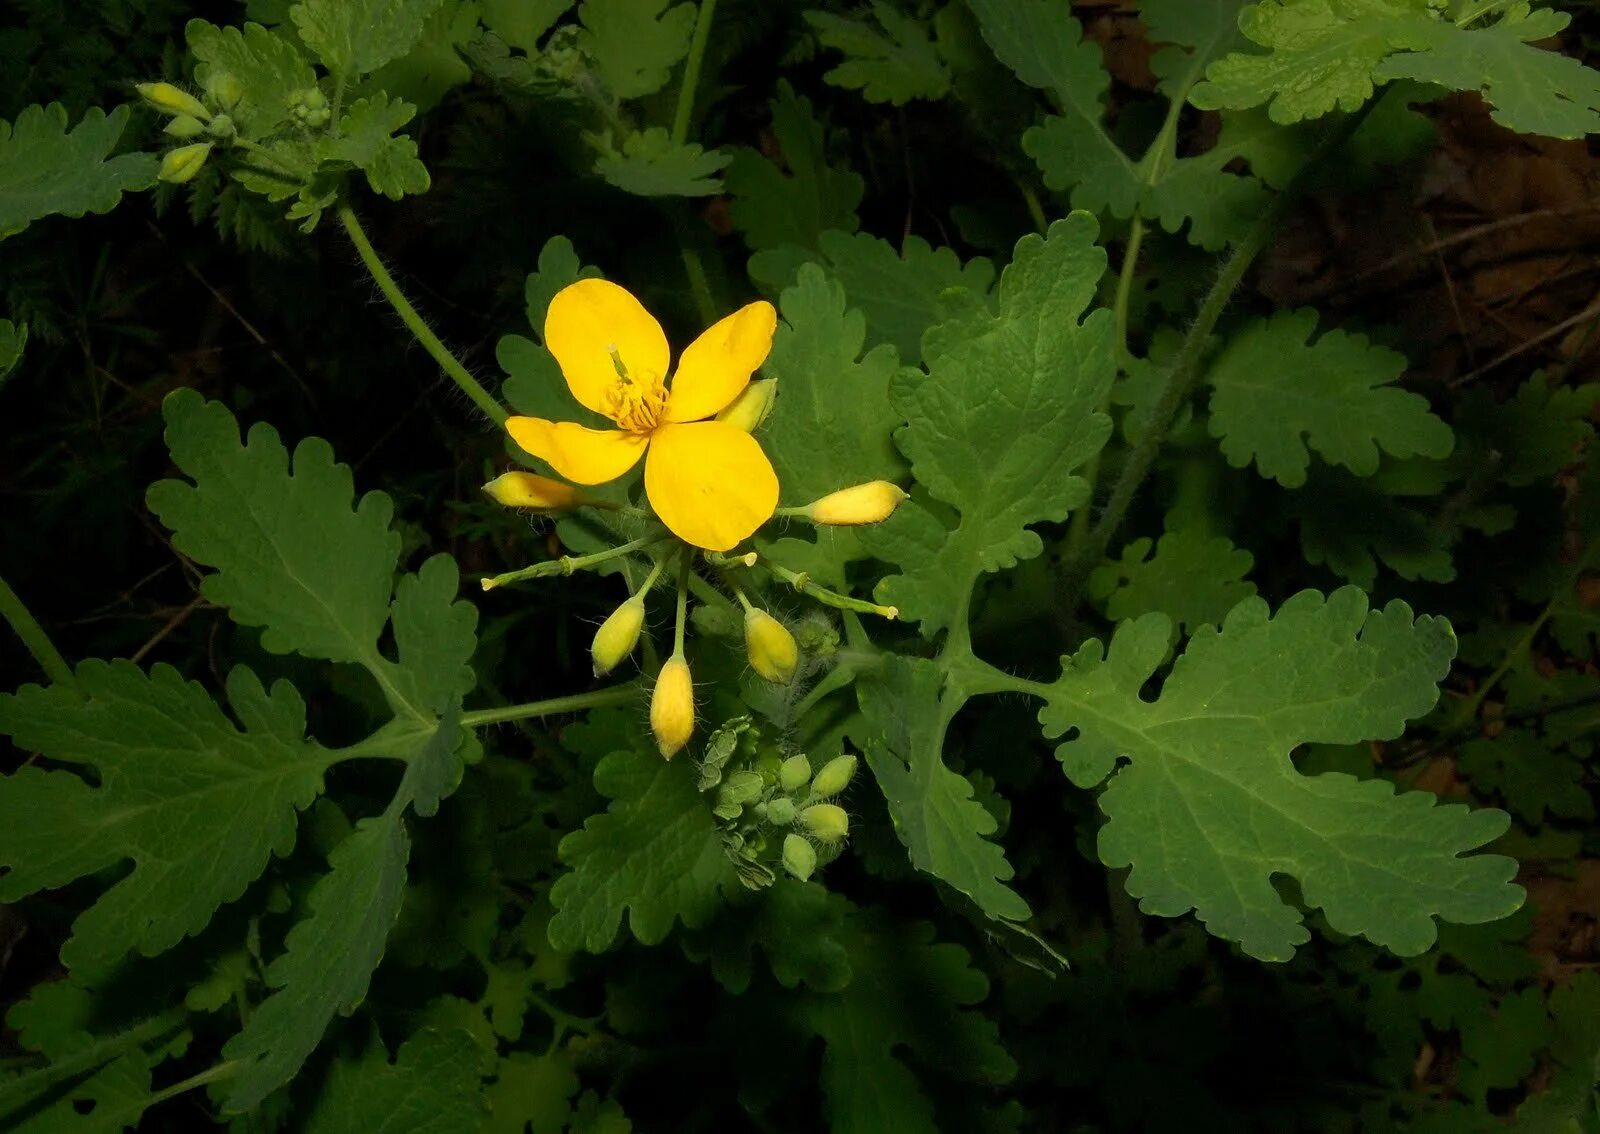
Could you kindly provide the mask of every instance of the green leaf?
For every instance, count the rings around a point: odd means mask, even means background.
[[[155,183],[157,157],[139,152],[111,157],[130,115],[126,106],[116,108],[109,114],[91,107],[69,132],[66,108],[58,104],[25,107],[13,124],[0,119],[0,240],[17,233],[35,221],[51,215],[82,216],[88,213],[105,213],[116,207],[123,193],[145,189]]]
[[[422,1029],[401,1045],[392,1065],[381,1042],[372,1041],[359,1059],[335,1059],[305,1119],[304,1134],[459,1134],[477,1129],[486,1114],[479,1088],[480,1051],[470,1032],[458,1029],[447,1031]]]
[[[320,160],[346,163],[362,170],[372,191],[396,201],[406,195],[426,192],[430,186],[429,172],[419,159],[416,143],[412,138],[393,136],[415,115],[415,107],[379,91],[369,99],[356,100],[342,117],[339,136],[329,136],[319,141],[318,150]]]
[[[1166,612],[1176,626],[1192,631],[1202,624],[1219,625],[1232,607],[1255,594],[1256,587],[1245,578],[1254,563],[1250,553],[1235,547],[1225,536],[1209,536],[1195,526],[1164,533],[1151,556],[1152,540],[1141,537],[1123,548],[1120,560],[1110,561],[1095,570],[1089,581],[1090,592],[1105,599],[1105,617],[1118,622],[1157,612]]]
[[[445,0],[427,21],[419,38],[407,53],[385,65],[369,77],[358,89],[358,95],[372,97],[382,92],[414,104],[425,112],[436,107],[448,92],[472,81],[473,72],[462,53],[481,36],[479,0]]]
[[[1330,773],[1309,778],[1295,771],[1289,754],[1296,745],[1392,738],[1433,706],[1456,645],[1448,624],[1438,618],[1418,618],[1400,601],[1369,614],[1364,593],[1345,587],[1327,598],[1308,590],[1286,601],[1274,617],[1259,598],[1240,603],[1217,631],[1206,627],[1192,637],[1152,702],[1140,692],[1167,654],[1172,625],[1159,613],[1120,625],[1107,653],[1094,641],[1067,660],[1062,678],[1047,688],[1040,718],[1048,738],[1073,733],[1057,752],[1071,780],[1088,788],[1111,776],[1099,803],[1108,820],[1099,837],[1100,860],[1112,867],[1132,866],[1127,888],[1147,914],[1175,917],[1193,908],[1210,931],[1263,960],[1287,960],[1309,937],[1298,912],[1272,886],[1277,874],[1295,878],[1307,906],[1320,909],[1337,932],[1363,936],[1404,956],[1422,952],[1435,941],[1434,916],[1469,924],[1502,918],[1521,905],[1523,891],[1510,883],[1517,864],[1500,856],[1459,857],[1506,831],[1505,813],[1440,804],[1421,791],[1395,795],[1390,783]]]
[[[994,919],[1025,921],[1031,912],[1026,902],[1006,884],[1015,875],[1000,846],[988,840],[999,827],[994,817],[975,797],[972,783],[946,766],[941,756],[946,731],[962,700],[941,695],[945,672],[933,661],[890,656],[880,672],[856,683],[865,725],[858,739],[886,800],[894,827],[913,864],[963,893]]]
[[[1541,1092],[1530,1096],[1517,1110],[1515,1129],[1521,1134],[1592,1134],[1600,1123],[1600,975],[1586,970],[1552,989],[1549,1000],[1552,1037],[1550,1052],[1552,1066],[1548,1084]]]
[[[456,601],[460,585],[459,570],[450,555],[441,553],[426,559],[419,572],[402,576],[397,586],[392,610],[392,625],[399,659],[392,678],[404,701],[441,717],[459,708],[464,697],[475,687],[475,677],[469,663],[477,647],[477,610],[470,602]]]
[[[226,408],[186,388],[171,393],[162,406],[174,463],[196,483],[168,480],[153,485],[146,496],[150,507],[174,533],[173,545],[195,561],[217,569],[203,580],[202,594],[227,608],[236,622],[263,628],[262,643],[269,650],[383,668],[376,643],[386,621],[401,537],[389,527],[394,508],[386,494],[368,492],[352,510],[353,480],[349,467],[334,462],[331,446],[313,437],[297,445],[292,462],[275,429],[261,422],[254,426],[242,446],[237,422]]]
[[[1553,384],[1541,370],[1526,379],[1511,398],[1495,397],[1487,390],[1470,390],[1461,402],[1455,424],[1462,441],[1451,464],[1458,476],[1471,476],[1489,462],[1501,482],[1516,487],[1545,482],[1577,459],[1581,448],[1595,435],[1589,416],[1600,399],[1600,384],[1590,383],[1574,386]]]
[[[336,75],[350,79],[373,71],[407,54],[417,42],[427,22],[444,0],[301,0],[290,11],[290,16],[303,42],[315,52],[327,68]]]
[[[130,862],[133,870],[109,887],[77,921],[62,951],[62,962],[79,974],[104,973],[132,949],[154,956],[204,928],[219,907],[238,898],[275,855],[286,855],[294,845],[296,814],[316,798],[333,754],[305,738],[305,705],[293,687],[280,680],[268,693],[250,670],[237,666],[228,677],[229,701],[242,729],[227,717],[202,689],[165,664],[145,673],[129,662],[88,660],[76,672],[85,700],[65,686],[25,686],[13,695],[0,695],[0,728],[21,748],[61,763],[94,768],[97,787],[71,772],[27,766],[0,780],[0,808],[9,818],[0,831],[0,901],[10,901]]]
[[[482,0],[482,19],[485,26],[506,43],[530,55],[538,54],[540,40],[573,5],[574,0]]]
[[[24,352],[28,337],[28,330],[26,324],[16,324],[8,320],[0,319],[0,384],[4,381],[20,362]]]
[[[195,18],[186,25],[185,32],[190,51],[198,61],[194,71],[195,81],[203,90],[216,75],[230,74],[238,80],[242,95],[231,116],[242,138],[258,141],[278,132],[289,119],[291,93],[316,86],[316,73],[298,44],[289,35],[248,22],[241,27],[219,27]]]
[[[599,151],[595,171],[609,183],[627,192],[644,196],[705,196],[722,192],[722,183],[716,174],[732,159],[719,150],[704,151],[699,144],[673,143],[666,130],[660,127],[651,127],[641,132],[629,132],[623,137],[621,151],[616,148],[610,134],[585,136]]]
[[[1553,747],[1536,733],[1514,727],[1493,738],[1476,738],[1462,745],[1457,752],[1457,768],[1481,794],[1497,793],[1514,813],[1536,827],[1544,822],[1547,816],[1588,821],[1594,817],[1594,804],[1584,783],[1584,766]]]
[[[1305,487],[1292,493],[1283,503],[1289,515],[1299,522],[1302,553],[1309,564],[1324,565],[1341,577],[1370,591],[1376,582],[1379,562],[1404,579],[1446,583],[1456,578],[1451,551],[1453,539],[1451,529],[1403,502],[1403,497],[1414,494],[1389,483],[1390,473],[1382,467],[1374,478],[1358,478],[1338,470],[1313,468]]]
[[[757,946],[766,956],[774,978],[784,988],[793,989],[803,984],[818,992],[835,992],[847,986],[851,977],[848,955],[840,939],[844,920],[852,908],[849,902],[818,884],[780,877],[773,885],[728,909],[705,929],[685,938],[685,953],[696,962],[709,960],[712,975],[728,992],[741,996],[750,989]]]
[[[1110,421],[1101,411],[1114,374],[1111,313],[1102,309],[1079,321],[1094,296],[1107,259],[1096,241],[1098,226],[1087,214],[1075,213],[1051,226],[1047,237],[1024,237],[1000,282],[999,314],[976,311],[970,317],[937,325],[923,337],[928,377],[892,385],[893,405],[909,422],[895,436],[918,481],[936,499],[960,513],[958,525],[937,541],[928,520],[902,519],[880,539],[876,529],[863,529],[869,547],[899,563],[903,571],[878,587],[880,601],[899,607],[903,617],[919,620],[927,637],[958,622],[979,576],[1039,555],[1044,545],[1029,524],[1062,520],[1088,497],[1087,483],[1072,472],[1095,455],[1110,435]],[[896,536],[915,527],[918,540],[896,542]],[[899,510],[913,516],[920,510],[908,504]]]
[[[626,914],[632,935],[646,946],[663,940],[679,917],[690,928],[706,923],[721,907],[720,891],[738,886],[708,802],[695,789],[695,771],[685,759],[671,764],[651,750],[636,747],[609,753],[594,769],[595,788],[612,801],[608,809],[562,839],[559,855],[571,870],[556,880],[549,896],[557,911],[549,926],[550,941],[558,950],[602,952],[611,945]]]
[[[1317,312],[1307,308],[1253,321],[1231,337],[1206,374],[1212,387],[1210,432],[1221,440],[1221,450],[1235,468],[1254,462],[1259,473],[1293,489],[1304,485],[1309,461],[1308,444],[1330,463],[1341,465],[1362,477],[1378,471],[1380,447],[1392,456],[1445,458],[1454,446],[1452,430],[1431,412],[1424,397],[1390,386],[1406,369],[1406,358],[1357,334],[1338,330],[1327,331],[1313,341]]]
[[[670,0],[583,0],[578,12],[582,28],[578,43],[618,99],[635,99],[658,91],[668,82],[671,68],[687,55],[696,15],[695,4],[681,3],[668,7]]]
[[[834,86],[861,91],[867,101],[900,106],[915,98],[939,100],[949,91],[950,74],[930,36],[927,22],[903,15],[885,0],[873,0],[871,8],[876,25],[814,9],[804,14],[824,46],[842,52],[847,58],[824,75],[824,80]]]
[[[747,147],[735,150],[724,178],[730,199],[730,217],[753,251],[790,245],[816,250],[824,231],[854,232],[858,226],[857,211],[865,184],[859,175],[828,162],[825,127],[814,115],[811,101],[795,94],[787,81],[780,81],[771,108],[775,160]]]
[[[811,993],[791,1003],[788,1011],[800,1027],[824,1041],[821,1082],[830,1129],[836,1134],[937,1134],[934,1105],[921,1089],[913,1064],[938,1077],[998,1086],[1013,1079],[1017,1067],[1000,1044],[996,1026],[974,1009],[988,994],[988,981],[961,945],[935,942],[933,926],[925,922],[898,922],[877,911],[857,911],[847,920],[844,940],[852,977],[842,991],[831,994]]]
[[[963,264],[951,248],[934,248],[918,236],[907,237],[899,253],[888,242],[868,234],[827,231],[819,239],[817,256],[791,245],[753,254],[749,267],[752,277],[774,294],[793,283],[802,264],[815,259],[844,287],[848,305],[867,316],[867,345],[874,347],[885,341],[895,345],[903,361],[914,364],[922,359],[921,341],[925,332],[943,314],[941,300],[955,291],[988,303],[995,272],[989,260],[979,256]]]
[[[1513,4],[1491,25],[1461,26],[1447,17],[1433,0],[1265,0],[1242,11],[1239,24],[1247,38],[1269,51],[1265,54],[1233,54],[1209,67],[1207,81],[1194,88],[1190,100],[1201,109],[1241,109],[1266,104],[1274,122],[1291,123],[1339,109],[1354,111],[1384,82],[1409,79],[1482,94],[1498,123],[1520,132],[1575,139],[1600,130],[1600,75],[1572,58],[1531,46],[1560,32],[1571,19],[1565,14]]]
[[[572,1100],[581,1090],[581,1082],[566,1052],[557,1051],[543,1056],[516,1051],[500,1061],[497,1082],[486,1091],[491,1116],[484,1128],[484,1134],[558,1134],[567,1129],[572,1115]]]

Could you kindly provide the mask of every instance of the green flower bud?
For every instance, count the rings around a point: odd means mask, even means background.
[[[848,834],[848,818],[846,812],[839,806],[827,803],[811,805],[800,812],[800,821],[820,840],[830,843],[838,842]]]
[[[764,679],[775,684],[787,684],[793,677],[798,659],[798,648],[794,637],[782,623],[766,612],[752,607],[746,611],[744,627],[747,656],[755,672]]]
[[[171,150],[164,155],[158,173],[159,180],[170,183],[179,184],[190,181],[200,173],[212,148],[212,143],[194,143]]]
[[[857,769],[857,757],[847,754],[835,758],[827,763],[812,781],[812,791],[816,797],[825,799],[838,794],[850,783]]]
[[[747,433],[752,432],[761,425],[771,412],[775,399],[777,387],[777,380],[750,382],[741,394],[731,403],[716,415],[716,420],[731,424]]]
[[[807,840],[797,834],[788,834],[783,841],[782,860],[784,866],[793,876],[802,881],[808,880],[816,867],[817,857],[815,850]]]
[[[239,80],[231,72],[218,72],[210,76],[206,83],[207,94],[226,110],[232,110],[243,96],[243,88]]]
[[[171,119],[164,128],[164,133],[178,139],[187,139],[196,137],[205,132],[205,127],[201,121],[192,115],[180,115]]]
[[[811,768],[807,757],[801,753],[785,760],[781,766],[779,776],[779,784],[784,792],[795,792],[811,778]]]
[[[745,770],[734,773],[727,778],[718,790],[718,803],[742,807],[758,800],[766,787],[757,773]]]
[[[220,138],[230,138],[236,133],[234,121],[228,114],[220,114],[215,116],[209,124],[208,129],[213,136]]]
[[[163,82],[137,84],[136,89],[145,102],[159,112],[170,115],[186,115],[204,121],[211,117],[210,111],[196,98],[172,84]]]
[[[770,786],[778,783],[781,767],[781,761],[779,757],[769,751],[759,754],[754,763],[754,769],[762,778],[765,785]]]
[[[636,596],[620,604],[601,625],[594,636],[591,647],[594,675],[599,677],[611,672],[631,654],[639,639],[645,618],[644,602]]]
[[[781,796],[774,799],[767,805],[765,818],[774,825],[785,826],[793,822],[797,814],[797,809],[793,801]]]

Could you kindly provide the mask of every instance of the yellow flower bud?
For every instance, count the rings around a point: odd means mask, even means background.
[[[798,648],[794,637],[782,623],[766,612],[752,607],[745,614],[745,641],[748,659],[758,675],[769,682],[784,684],[792,680],[798,660]]]
[[[163,132],[174,138],[181,139],[187,139],[199,136],[205,132],[206,128],[198,119],[190,115],[180,115],[171,119],[164,128]]]
[[[212,148],[212,143],[193,143],[168,151],[163,157],[158,173],[159,180],[170,183],[179,184],[190,181],[201,172]]]
[[[640,636],[646,612],[642,598],[635,596],[620,604],[601,625],[594,636],[591,646],[594,676],[599,677],[610,672],[631,654]]]
[[[848,834],[848,816],[842,808],[834,804],[824,803],[810,806],[800,812],[800,820],[811,833],[824,842],[833,843],[841,840]]]
[[[835,758],[827,763],[817,774],[812,782],[812,792],[816,798],[827,798],[838,794],[850,783],[857,769],[857,757],[847,754]]]
[[[816,868],[817,856],[815,850],[807,840],[796,834],[785,835],[782,847],[782,861],[785,868],[795,877],[801,881],[807,880]]]
[[[669,760],[686,745],[693,731],[695,711],[692,680],[688,664],[681,656],[673,655],[662,667],[656,682],[650,708],[650,723],[661,755]]]
[[[484,485],[482,490],[497,502],[508,507],[529,508],[545,511],[559,511],[573,508],[583,503],[584,498],[578,489],[556,480],[529,472],[514,471],[504,473]]]
[[[787,758],[780,767],[779,776],[779,785],[784,792],[794,792],[806,783],[811,778],[811,769],[808,758],[801,753]]]
[[[877,523],[887,519],[908,495],[896,485],[888,481],[878,480],[836,491],[807,505],[806,514],[815,522],[828,525],[849,526]]]
[[[196,98],[169,82],[136,83],[136,90],[148,105],[162,113],[170,115],[189,115],[204,122],[211,117],[211,112]]]
[[[731,424],[748,433],[752,432],[760,426],[771,412],[777,392],[777,380],[750,382],[736,399],[716,415],[716,420]]]

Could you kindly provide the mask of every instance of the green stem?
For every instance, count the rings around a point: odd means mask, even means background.
[[[780,564],[767,560],[766,565],[771,572],[790,584],[795,590],[805,594],[826,605],[841,610],[872,614],[891,620],[898,619],[899,612],[896,607],[884,606],[837,593],[812,581],[806,573],[798,573]]]
[[[1146,229],[1143,218],[1135,214],[1132,221],[1117,284],[1113,311],[1115,323],[1119,366],[1130,356],[1128,344],[1128,309],[1130,304],[1132,285]]]
[[[73,671],[21,599],[4,580],[0,577],[0,614],[9,624],[52,683],[81,693]]]
[[[1037,194],[1031,186],[1025,183],[1019,182],[1019,187],[1031,220],[1041,234],[1046,233],[1049,227],[1048,221],[1039,198]]]
[[[386,299],[425,350],[466,395],[497,425],[503,425],[510,414],[465,368],[434,333],[406,298],[378,255],[353,211],[348,205],[339,205],[337,216],[373,279]]]
[[[698,11],[697,18],[680,88],[672,126],[671,139],[674,145],[681,145],[686,142],[697,87],[716,6],[716,0],[701,0]]]
[[[627,704],[636,701],[640,693],[635,683],[606,689],[496,708],[463,712],[458,720],[463,727],[479,727],[538,717],[562,715],[590,709]]]
[[[1350,115],[1322,139],[1280,194],[1266,207],[1219,273],[1172,364],[1147,423],[1125,461],[1102,516],[1079,547],[1067,556],[1063,569],[1064,608],[1073,610],[1090,572],[1100,563],[1162,448],[1174,418],[1189,397],[1200,374],[1202,357],[1213,331],[1252,264],[1269,243],[1311,172],[1351,137],[1377,103],[1370,99],[1361,109]]]
[[[182,1008],[165,1013],[91,1045],[65,1058],[24,1075],[8,1079],[0,1089],[0,1117],[12,1116],[32,1103],[54,1085],[95,1070],[126,1052],[162,1037],[182,1026],[188,1015]]]
[[[526,994],[527,1000],[542,1012],[554,1023],[587,1036],[595,1034],[601,1021],[598,1017],[590,1019],[579,1017],[557,1007],[533,990],[529,989]]]
[[[581,556],[565,556],[533,565],[529,567],[483,579],[479,583],[485,592],[512,583],[543,577],[567,576],[673,538],[663,534],[650,534],[603,551]]]
[[[212,1082],[238,1074],[244,1068],[245,1060],[234,1060],[218,1064],[179,1082],[162,1089],[147,1097],[125,1107],[105,1118],[105,1129],[116,1130],[148,1109],[169,1099],[206,1085]]]
[[[684,655],[685,634],[687,615],[688,583],[690,568],[689,555],[685,554],[680,558],[676,602],[673,656],[682,659]]]

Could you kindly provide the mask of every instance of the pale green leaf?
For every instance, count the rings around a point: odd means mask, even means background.
[[[310,62],[292,36],[248,22],[241,27],[219,27],[198,19],[188,22],[185,32],[190,51],[196,57],[195,81],[203,89],[216,75],[229,74],[238,80],[242,96],[230,114],[241,136],[249,140],[260,140],[278,132],[289,118],[291,93],[316,86],[316,75]]]
[[[914,865],[966,895],[991,918],[1024,921],[1031,915],[1027,903],[1006,884],[1015,875],[1000,846],[990,840],[999,824],[975,797],[971,782],[948,767],[941,756],[945,732],[961,701],[942,694],[944,671],[931,660],[889,657],[881,671],[858,680],[857,689],[864,718],[859,738],[868,763],[886,799],[894,828]]]
[[[609,183],[629,193],[644,196],[704,196],[722,192],[722,183],[717,174],[731,160],[729,155],[714,149],[706,152],[699,144],[673,143],[666,130],[660,127],[651,127],[641,132],[631,132],[623,136],[621,150],[616,148],[610,135],[585,135],[599,151],[594,170]]]
[[[87,213],[105,213],[116,207],[123,193],[145,189],[154,183],[158,162],[153,154],[134,153],[111,156],[130,117],[127,107],[118,107],[109,114],[92,107],[69,132],[67,111],[59,104],[27,106],[12,124],[0,119],[0,239],[18,233],[35,221],[51,215],[80,217]]]
[[[419,159],[416,142],[408,137],[394,135],[414,117],[415,107],[379,91],[369,99],[356,100],[342,117],[340,132],[319,140],[318,154],[322,161],[347,163],[364,171],[371,190],[396,201],[406,195],[426,192],[430,186],[429,172]]]
[[[408,53],[443,0],[301,0],[290,11],[290,16],[304,43],[313,50],[332,73],[351,79],[372,72]]]
[[[1392,80],[1414,80],[1482,94],[1496,121],[1513,130],[1574,139],[1600,130],[1600,75],[1572,58],[1531,45],[1563,30],[1570,16],[1515,4],[1503,9],[1493,21],[1457,25],[1431,0],[1263,0],[1240,13],[1243,33],[1268,53],[1233,54],[1209,67],[1206,81],[1195,88],[1190,101],[1204,109],[1240,109],[1266,104],[1274,122],[1291,123],[1339,109],[1354,111],[1372,96],[1376,86]]]
[[[480,5],[478,0],[445,0],[427,21],[419,38],[406,54],[386,64],[366,79],[357,90],[357,96],[375,97],[381,91],[393,98],[410,102],[425,112],[437,106],[449,91],[470,82],[474,73],[462,54],[480,35]]]
[[[928,376],[892,385],[893,404],[908,422],[895,436],[918,482],[936,499],[958,511],[959,521],[934,554],[909,556],[863,529],[876,555],[894,555],[903,572],[879,584],[880,601],[899,607],[929,638],[961,616],[970,590],[981,575],[1038,555],[1044,544],[1030,524],[1062,520],[1087,498],[1087,483],[1073,472],[1096,454],[1110,435],[1110,421],[1101,411],[1114,374],[1112,315],[1103,309],[1084,317],[1105,267],[1105,252],[1095,244],[1098,226],[1088,214],[1076,213],[1052,225],[1046,237],[1025,237],[1001,280],[998,316],[979,309],[963,319],[934,326],[923,336]],[[932,534],[925,521],[901,520],[895,531],[917,524],[924,539]],[[913,515],[919,510],[907,504],[900,511]]]
[[[1441,804],[1427,792],[1400,793],[1382,779],[1359,781],[1339,773],[1302,776],[1289,759],[1295,745],[1393,738],[1433,706],[1456,645],[1448,624],[1438,618],[1418,618],[1400,601],[1370,613],[1363,592],[1347,587],[1327,597],[1309,590],[1287,600],[1273,616],[1261,599],[1245,600],[1230,613],[1219,631],[1206,626],[1192,637],[1153,701],[1140,693],[1168,652],[1172,625],[1162,614],[1148,615],[1119,626],[1108,653],[1093,641],[1066,660],[1065,674],[1048,688],[1040,719],[1049,738],[1071,733],[1057,753],[1072,780],[1085,788],[1111,777],[1098,801],[1108,820],[1099,837],[1099,855],[1109,867],[1133,867],[1126,886],[1147,914],[1174,917],[1193,909],[1208,929],[1262,960],[1287,960],[1309,937],[1300,913],[1281,898],[1272,882],[1278,874],[1295,878],[1306,906],[1321,910],[1333,930],[1370,939],[1402,955],[1421,953],[1435,940],[1434,917],[1466,923],[1493,921],[1517,909],[1523,898],[1511,859],[1490,855],[1461,857],[1505,832],[1509,819],[1501,812]]]
[[[594,771],[595,788],[612,801],[607,812],[595,816],[562,840],[559,854],[571,870],[556,880],[549,896],[557,911],[549,926],[550,942],[560,950],[601,952],[611,945],[626,915],[632,935],[644,945],[662,941],[678,918],[691,928],[707,922],[721,906],[720,891],[737,885],[708,801],[695,789],[696,771],[686,758],[670,764],[652,750],[635,747],[606,754]]]
[[[593,61],[598,71],[617,99],[634,99],[656,92],[668,82],[671,68],[686,56],[695,21],[696,5],[682,2],[669,7],[670,0],[583,0],[578,12],[582,28],[577,44]]]
[[[824,11],[809,11],[804,14],[823,46],[843,53],[847,58],[824,75],[825,82],[847,89],[860,90],[867,101],[900,106],[913,99],[941,99],[950,87],[950,73],[930,36],[928,23],[905,15],[885,0],[873,0],[871,7],[874,22],[840,16]]]
[[[28,337],[28,330],[26,324],[16,324],[8,320],[0,319],[0,384],[4,381],[20,362],[25,349]]]
[[[1391,385],[1407,369],[1404,355],[1371,343],[1362,335],[1333,329],[1312,340],[1317,321],[1316,312],[1308,308],[1254,320],[1231,337],[1206,374],[1212,388],[1209,427],[1231,465],[1242,468],[1253,462],[1260,474],[1293,489],[1304,485],[1310,461],[1307,445],[1331,463],[1341,465],[1361,477],[1377,473],[1380,449],[1396,457],[1446,457],[1454,444],[1452,430],[1431,412],[1426,399]]]
[[[200,689],[169,666],[157,665],[147,674],[131,663],[89,660],[77,669],[85,702],[66,686],[25,686],[13,695],[0,695],[0,727],[19,747],[61,763],[94,769],[96,786],[69,771],[27,766],[0,780],[0,808],[9,818],[0,830],[0,901],[10,901],[130,862],[133,870],[112,885],[77,920],[61,954],[65,965],[80,973],[103,973],[132,949],[154,956],[204,928],[220,905],[238,898],[274,856],[287,854],[294,845],[296,814],[316,798],[333,754],[305,739],[305,706],[296,690],[281,680],[268,693],[250,670],[238,666],[228,677],[229,700],[241,729]]]
[[[753,251],[789,245],[815,250],[824,231],[854,232],[858,225],[856,210],[861,201],[864,184],[861,176],[828,161],[825,127],[814,115],[811,102],[782,81],[771,104],[772,134],[777,153],[771,158],[754,149],[736,149],[725,173],[732,223],[741,231]]]
[[[1118,622],[1157,612],[1165,612],[1178,627],[1193,630],[1202,624],[1218,625],[1233,606],[1255,594],[1255,585],[1245,579],[1254,562],[1249,552],[1235,547],[1225,536],[1209,536],[1194,526],[1164,533],[1151,556],[1152,540],[1140,537],[1124,547],[1120,559],[1109,561],[1094,571],[1089,582],[1090,592],[1105,599],[1105,616]]]
[[[381,1042],[372,1041],[359,1059],[335,1059],[304,1119],[303,1134],[462,1134],[477,1129],[487,1114],[479,1088],[480,1049],[470,1033],[459,1029],[447,1031],[422,1029],[401,1045],[392,1064]]]

